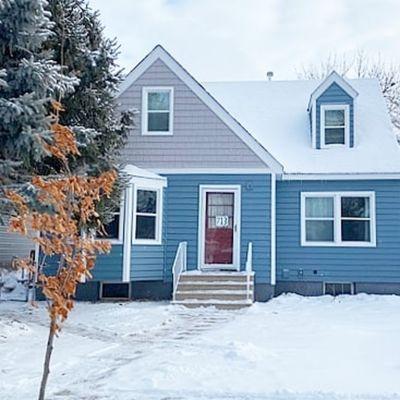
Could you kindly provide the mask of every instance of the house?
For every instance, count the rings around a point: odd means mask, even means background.
[[[8,269],[13,265],[13,261],[16,257],[21,258],[28,258],[35,249],[35,245],[32,241],[27,238],[16,233],[10,232],[8,228],[8,221],[3,221],[3,224],[0,220],[0,269],[4,268]]]
[[[78,297],[85,299],[116,297],[174,299],[189,305],[216,303],[243,305],[253,300],[264,301],[283,292],[294,292],[306,295],[369,293],[400,293],[400,151],[394,136],[385,103],[377,81],[369,79],[346,80],[333,71],[324,81],[277,81],[200,83],[161,46],[157,46],[128,74],[117,97],[122,109],[135,108],[139,110],[138,118],[121,156],[121,161],[131,178],[121,209],[107,229],[113,244],[111,253],[98,259],[93,280],[80,286]]]

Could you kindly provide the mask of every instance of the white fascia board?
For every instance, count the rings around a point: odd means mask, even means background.
[[[295,180],[393,180],[400,179],[400,172],[398,173],[332,173],[328,174],[320,173],[322,174],[314,173],[297,173],[288,173],[282,175],[282,180],[286,181]]]
[[[158,174],[271,174],[274,172],[267,168],[242,168],[244,169],[238,168],[163,168],[159,169],[148,169],[151,171]]]
[[[217,100],[183,68],[162,46],[158,45],[127,75],[127,76],[120,86],[118,93],[118,97],[133,84],[157,59],[161,60],[217,115],[255,154],[275,172],[279,173],[283,171],[283,166],[232,116]]]
[[[333,71],[313,92],[310,97],[308,105],[308,111],[314,105],[318,97],[326,91],[332,83],[336,83],[354,99],[358,96],[358,92],[341,76],[335,71]]]

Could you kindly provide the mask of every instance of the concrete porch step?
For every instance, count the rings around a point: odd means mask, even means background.
[[[174,299],[174,304],[180,304],[191,308],[212,306],[223,309],[237,309],[247,307],[253,303],[254,299],[254,273],[248,276],[245,272],[227,271],[200,271],[196,270],[184,272],[180,275]]]
[[[214,300],[223,301],[247,301],[247,290],[217,290],[209,291],[195,290],[185,291],[179,289],[176,294],[176,301],[191,300],[205,300],[210,301]]]
[[[236,282],[214,281],[210,282],[206,281],[181,281],[180,284],[180,289],[183,291],[200,290],[204,291],[211,290],[211,291],[218,290],[247,290],[247,282]],[[249,287],[250,285],[250,290],[253,290],[253,281],[251,281]]]
[[[184,273],[180,277],[180,282],[225,282],[223,283],[247,282],[247,275],[242,272],[195,272],[189,271]],[[254,281],[254,273],[250,277],[250,281]]]
[[[252,305],[252,301],[229,301],[207,300],[179,300],[181,301],[175,300],[177,301],[173,301],[173,304],[180,305],[190,308],[207,307],[214,307],[218,309],[225,310],[236,310],[248,307]]]

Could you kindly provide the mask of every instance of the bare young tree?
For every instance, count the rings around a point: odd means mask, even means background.
[[[350,78],[374,78],[378,80],[383,94],[385,98],[390,116],[399,140],[400,138],[400,65],[391,63],[386,63],[380,58],[372,58],[362,51],[358,51],[352,54],[332,54],[318,64],[310,64],[302,67],[297,73],[298,79],[322,79],[334,70],[343,76]]]

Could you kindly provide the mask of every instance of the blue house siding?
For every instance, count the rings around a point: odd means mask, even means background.
[[[320,114],[321,105],[332,104],[345,104],[349,105],[350,111],[349,115],[350,121],[350,147],[354,147],[354,103],[353,98],[336,83],[334,83],[328,87],[328,88],[316,101],[316,145],[317,149],[321,149],[320,119],[321,113]]]
[[[123,248],[122,244],[113,244],[110,253],[106,254],[101,254],[97,256],[95,266],[92,271],[93,281],[122,281],[122,262]],[[54,256],[52,257],[47,257],[46,260],[44,271],[47,275],[52,275],[56,273],[58,267],[58,263],[59,257]],[[43,254],[40,255],[43,257]]]
[[[400,283],[400,181],[392,180],[358,180],[356,181],[279,181],[277,185],[277,281],[330,281]],[[376,205],[376,224],[377,246],[372,248],[364,247],[302,247],[300,243],[301,239],[300,224],[300,200],[302,191],[375,191]]]
[[[93,280],[116,281],[122,281],[122,264],[123,246],[120,244],[113,244],[110,253],[104,255],[100,255],[97,257],[95,266],[92,272]]]
[[[158,280],[159,281],[163,280],[164,264],[164,245],[133,245],[131,252],[131,267],[130,274],[132,282],[133,281]]]
[[[179,242],[188,241],[188,269],[192,270],[198,267],[198,224],[199,202],[199,185],[214,184],[241,185],[241,270],[245,264],[248,243],[253,242],[253,267],[256,273],[256,283],[270,283],[270,234],[271,230],[270,223],[271,178],[269,174],[203,174],[167,174],[168,182],[164,205],[168,218],[166,223],[165,278],[169,282],[172,278],[171,269]]]

